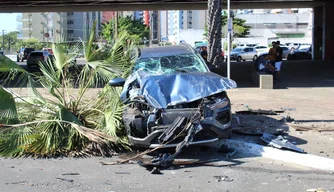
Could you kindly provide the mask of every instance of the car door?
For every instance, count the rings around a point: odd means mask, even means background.
[[[244,60],[249,59],[249,56],[250,48],[245,48],[244,51],[245,51],[243,59],[246,59]]]
[[[247,49],[249,48],[244,48],[241,52],[240,54],[242,58],[242,59],[246,59],[247,57]]]
[[[256,53],[255,49],[253,48],[248,48],[247,57],[248,55],[247,59],[253,59],[253,58]]]

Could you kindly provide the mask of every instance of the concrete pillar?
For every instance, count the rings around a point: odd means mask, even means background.
[[[313,53],[313,59],[317,60],[318,59],[324,59],[322,58],[322,54],[323,38],[323,7],[317,7],[313,8],[313,25],[312,31],[313,35],[312,42],[313,40],[313,45],[312,49]]]
[[[323,13],[324,28],[323,39],[323,50],[322,48],[323,58],[325,60],[334,60],[334,53],[333,55],[334,47],[334,12],[332,8],[334,7],[334,2],[327,2],[324,8]]]

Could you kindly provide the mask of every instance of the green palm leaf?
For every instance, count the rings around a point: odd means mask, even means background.
[[[14,99],[14,97],[2,87],[0,87],[0,124],[14,124],[19,123],[19,121],[16,107]]]

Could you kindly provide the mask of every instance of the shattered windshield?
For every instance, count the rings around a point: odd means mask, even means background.
[[[155,57],[141,58],[137,60],[135,65],[134,67],[134,71],[141,69],[149,73],[154,74],[169,74],[177,72],[208,72],[206,65],[202,59],[197,55],[192,53],[188,53],[186,54],[173,55],[169,56]]]

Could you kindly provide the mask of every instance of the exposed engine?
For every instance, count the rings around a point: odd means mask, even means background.
[[[217,94],[198,100],[189,103],[179,104],[174,106],[170,106],[166,109],[158,109],[154,108],[147,104],[143,98],[132,98],[132,103],[126,110],[124,114],[124,122],[126,126],[128,132],[130,136],[141,138],[144,138],[153,132],[158,130],[162,130],[166,129],[179,117],[185,117],[187,122],[194,118],[196,118],[203,122],[203,125],[213,126],[215,125],[209,125],[212,120],[213,116],[218,123],[224,124],[230,121],[230,109],[226,110],[220,111],[222,109],[229,106],[230,101],[225,92],[222,92]],[[136,90],[132,88],[132,92]]]

